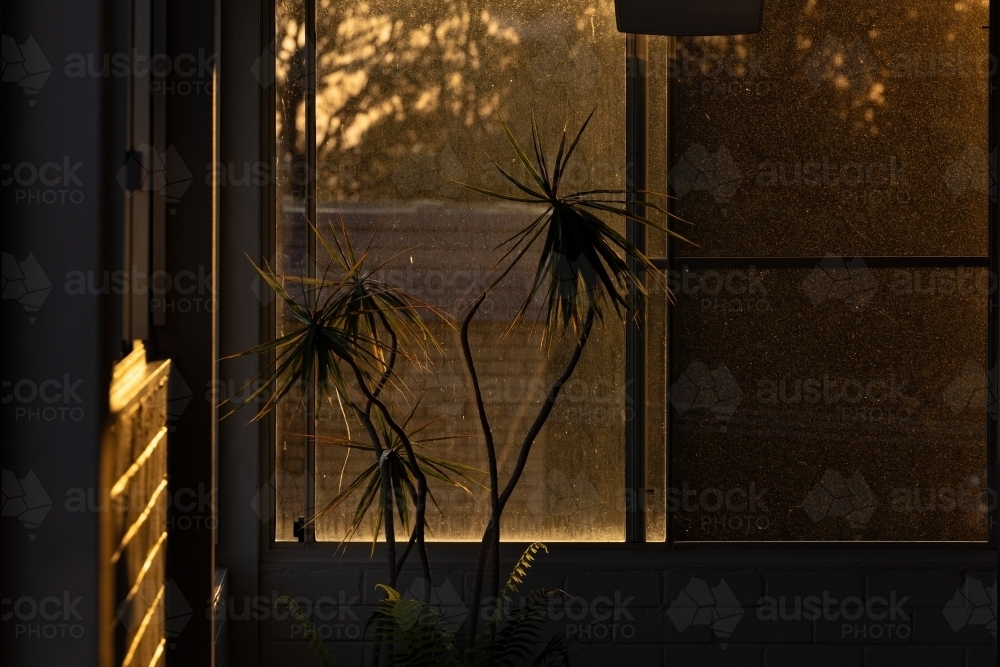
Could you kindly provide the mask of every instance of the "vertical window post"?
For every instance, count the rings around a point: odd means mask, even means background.
[[[317,198],[316,105],[316,0],[305,0],[305,86],[304,95],[305,117],[305,186],[304,211],[307,222],[306,237],[306,269],[308,278],[316,279],[317,246],[315,228],[317,224]],[[316,467],[315,439],[316,431],[316,407],[319,388],[315,376],[309,386],[304,388],[306,396],[305,415],[306,428],[305,439],[305,492],[304,507],[305,521],[302,538],[306,542],[315,542],[315,526],[312,520],[314,516],[316,491],[315,487]]]
[[[997,506],[997,465],[1000,461],[1000,397],[1000,373],[998,367],[1000,349],[1000,117],[1000,73],[997,68],[1000,57],[1000,0],[993,0],[990,4],[989,25],[983,27],[989,31],[989,123],[987,152],[989,157],[989,183],[988,200],[990,209],[989,216],[989,252],[990,293],[988,299],[988,339],[987,362],[988,381],[987,434],[987,488],[992,495],[989,513],[989,538],[994,548],[1000,548],[1000,510]]]
[[[633,287],[633,308],[626,319],[625,403],[626,489],[626,542],[645,542],[645,465],[646,421],[645,416],[646,384],[646,328],[645,297]],[[628,34],[626,40],[626,187],[630,190],[646,190],[647,164],[646,144],[647,132],[646,105],[647,39],[645,35]],[[646,228],[635,221],[626,221],[626,237],[640,251],[646,253]],[[629,196],[628,211],[641,215],[646,212],[641,203],[645,197],[640,193]],[[645,284],[645,269],[630,256],[629,266]]]

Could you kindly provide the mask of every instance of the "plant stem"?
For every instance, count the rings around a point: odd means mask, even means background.
[[[484,537],[477,563],[472,601],[472,611],[467,629],[466,650],[470,649],[474,643],[477,630],[479,612],[487,558],[492,550],[493,589],[499,584],[499,543],[500,531],[496,529],[500,513],[498,468],[495,444],[484,402],[469,339],[469,331],[472,320],[485,299],[485,291],[472,305],[462,323],[460,337],[465,360],[471,379],[487,452],[490,482],[491,518],[487,531],[493,537],[492,544]]]
[[[417,532],[413,531],[404,549],[397,562],[397,571],[401,570],[414,544],[416,537],[416,533]]]
[[[424,531],[427,488],[427,482],[426,477],[420,469],[409,438],[405,431],[393,418],[385,404],[370,390],[364,380],[364,376],[356,361],[348,355],[341,355],[340,358],[347,363],[354,373],[360,389],[368,401],[376,406],[382,414],[387,424],[400,440],[413,469],[413,473],[417,480],[417,503],[414,530],[416,534],[416,543],[421,562],[424,577],[428,583],[424,591],[425,603],[429,603],[432,583],[429,559],[426,548]]]
[[[401,562],[397,565],[393,509],[393,499],[390,479],[388,471],[383,464],[383,449],[381,441],[371,419],[372,402],[369,400],[363,413],[352,401],[351,403],[363,424],[373,445],[380,476],[383,493],[383,512],[389,569],[389,584],[395,589],[398,573],[402,566]],[[374,390],[373,395],[377,396],[385,385],[393,372],[397,354],[397,341],[395,332],[388,328],[392,343],[390,353],[389,361]],[[405,561],[405,556],[410,551],[407,547],[402,560]],[[391,442],[386,444],[391,447]]]
[[[498,506],[488,528],[484,531],[477,565],[476,580],[472,602],[472,609],[476,615],[470,619],[466,641],[467,650],[471,648],[474,642],[478,621],[483,574],[486,559],[490,551],[494,551],[494,558],[498,560],[499,531],[494,535],[492,529],[494,525],[499,526],[504,508],[517,485],[525,467],[534,442],[551,413],[561,390],[575,370],[592,331],[596,312],[591,308],[587,314],[573,353],[563,372],[553,383],[531,427],[523,440],[515,467],[503,491],[498,498]],[[492,591],[492,598],[496,599],[499,594],[499,581],[497,576]],[[478,382],[475,386],[478,392]]]
[[[352,402],[351,404],[372,442],[378,465],[382,489],[383,512],[389,571],[389,586],[396,588],[397,574],[399,569],[397,566],[394,527],[392,490],[388,469],[383,464],[383,447],[375,427],[368,412],[364,411],[358,406]]]
[[[592,331],[595,315],[594,309],[590,309],[587,313],[584,324],[572,356],[562,374],[552,385],[538,415],[523,440],[516,465],[504,490],[500,495],[500,512],[502,513],[522,474],[535,439],[548,418],[562,388],[574,372],[587,342]]]

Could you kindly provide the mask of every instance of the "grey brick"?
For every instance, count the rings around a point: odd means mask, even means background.
[[[822,618],[815,621],[815,635],[817,643],[826,644],[910,644],[913,638],[912,616],[908,619],[897,618],[895,621],[888,618],[881,620],[874,620],[863,617],[854,621],[849,621],[845,619],[827,620]]]
[[[978,579],[984,583],[987,588],[997,581],[998,574],[996,570],[977,571],[973,570],[974,571],[968,571],[963,579],[966,577]]]
[[[914,611],[913,618],[914,629],[913,634],[913,643],[930,644],[995,645],[996,640],[983,625],[967,625],[955,631],[946,619],[941,609],[919,609]]]
[[[773,619],[768,615],[759,615],[759,608],[746,608],[744,616],[736,627],[730,639],[734,642],[749,642],[761,644],[781,643],[810,643],[813,639],[813,623],[807,619],[801,618],[786,620],[780,617]]]
[[[961,571],[955,570],[882,570],[869,573],[867,577],[867,599],[878,596],[887,599],[892,592],[896,592],[897,597],[910,597],[908,607],[926,607],[943,606],[954,594],[961,584],[963,579]]]
[[[308,643],[304,641],[261,641],[260,665],[312,665],[319,664],[315,657]],[[371,649],[360,643],[342,644],[335,644],[326,643],[336,661],[337,667],[360,667],[367,666],[371,658],[366,659],[366,652]]]
[[[594,646],[603,645],[654,644],[662,641],[662,613],[659,609],[637,608],[630,609],[616,617],[603,618],[605,614],[611,613],[610,607],[597,610],[601,618],[596,618],[589,609],[585,616],[581,607],[576,609],[572,607],[555,610],[557,618],[550,623],[546,630],[573,639],[578,639]]]
[[[658,646],[652,645],[625,646],[589,645],[573,651],[570,655],[570,663],[575,667],[630,667],[659,667],[663,666],[662,649]]]
[[[304,595],[313,600],[323,596],[331,596],[338,599],[342,593],[352,597],[361,595],[364,569],[356,567],[301,568],[296,567],[265,570],[261,573],[260,582],[261,594],[275,596],[287,595],[291,596]]]
[[[688,644],[707,644],[715,642],[716,640],[711,629],[708,625],[690,625],[682,629],[678,629],[676,625],[665,612],[663,615],[662,628],[662,639],[664,643],[673,644],[673,643]]]
[[[997,646],[995,640],[992,645],[982,646],[971,646],[966,649],[966,667],[996,667],[997,663]]]
[[[679,570],[663,572],[664,584],[664,602],[667,607],[676,600],[682,590],[687,586],[691,579],[696,577],[704,580],[711,586],[716,586],[721,580],[725,580],[728,586],[742,606],[746,608],[754,607],[764,594],[763,578],[761,574],[750,570],[706,570],[702,571],[688,570]]]
[[[725,650],[718,645],[691,646],[687,645],[668,646],[664,650],[664,663],[669,666],[698,667],[761,667],[763,659],[763,649],[759,646],[729,644]]]
[[[865,667],[962,667],[963,655],[961,648],[957,647],[896,646],[870,646],[865,649]]]
[[[565,589],[569,595],[590,600],[600,597],[615,599],[616,593],[621,600],[633,598],[631,605],[638,607],[658,607],[661,601],[660,588],[660,577],[656,571],[637,571],[635,572],[571,572],[566,576]]]
[[[837,570],[813,570],[811,571],[779,571],[766,574],[766,595],[777,598],[783,596],[790,600],[796,597],[817,596],[822,597],[826,591],[833,598],[842,599],[849,596],[854,596],[864,599],[864,578],[861,572]]]
[[[863,655],[861,647],[845,646],[829,646],[810,645],[806,646],[769,646],[764,649],[764,667],[863,667]]]
[[[354,605],[345,609],[334,607],[322,607],[318,610],[302,609],[310,612],[310,619],[323,638],[331,642],[360,641],[364,634],[366,623],[376,608],[372,606]],[[292,617],[286,606],[272,606],[269,614],[261,620],[259,625],[261,638],[266,641],[291,641],[302,640],[303,626]]]

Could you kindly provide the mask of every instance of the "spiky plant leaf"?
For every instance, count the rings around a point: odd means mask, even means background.
[[[380,390],[394,376],[389,359],[397,354],[418,364],[426,359],[429,349],[438,347],[435,337],[420,314],[422,310],[436,317],[443,315],[439,310],[376,277],[383,264],[370,268],[366,266],[372,244],[361,253],[355,251],[346,228],[342,221],[340,237],[334,232],[332,240],[313,227],[321,246],[329,256],[330,263],[319,278],[281,275],[266,264],[255,267],[263,282],[275,293],[284,309],[299,326],[289,333],[233,356],[274,354],[273,360],[243,388],[254,388],[241,404],[264,401],[254,420],[272,411],[294,389],[308,387],[315,383],[319,390],[318,399],[325,396],[330,402],[338,395],[345,402],[352,404],[350,385],[357,380],[344,366],[357,365],[364,381]]]
[[[607,302],[620,317],[631,306],[634,294],[647,294],[642,280],[629,266],[629,257],[646,270],[668,291],[664,279],[644,254],[604,218],[629,220],[661,231],[682,240],[687,240],[675,231],[629,208],[629,203],[673,217],[665,208],[636,196],[654,193],[632,189],[604,189],[563,193],[561,186],[569,164],[593,115],[593,110],[566,149],[567,134],[564,128],[551,170],[545,156],[539,130],[533,114],[531,118],[532,160],[520,145],[506,121],[498,114],[499,122],[519,164],[530,177],[531,183],[521,181],[490,158],[499,173],[522,193],[514,196],[462,183],[467,188],[494,198],[541,205],[544,209],[539,216],[500,246],[510,246],[497,264],[510,259],[490,287],[499,283],[527,254],[542,239],[539,257],[528,292],[509,325],[508,332],[524,319],[531,304],[540,296],[543,302],[545,333],[550,334],[583,323],[586,311],[593,311],[600,317]]]
[[[379,462],[368,466],[326,505],[315,514],[313,522],[329,515],[353,496],[361,492],[349,526],[341,542],[341,547],[352,538],[363,525],[373,506],[375,510],[375,529],[372,541],[373,551],[380,535],[380,529],[384,520],[382,503],[378,502],[382,495],[382,481],[379,466],[385,467],[388,471],[399,521],[405,530],[410,531],[411,512],[415,512],[417,502],[416,485],[416,473],[404,450],[404,446],[397,435],[389,428],[379,413],[375,418],[381,442],[389,444]],[[423,432],[436,423],[436,419],[411,429],[410,424],[419,404],[417,400],[402,425],[411,441],[419,468],[427,478],[446,486],[460,490],[474,498],[470,486],[485,487],[475,476],[487,473],[471,466],[426,454],[426,450],[439,443],[461,439],[463,435],[424,437]],[[315,436],[317,444],[374,453],[372,444],[344,437]],[[432,489],[428,488],[428,498],[440,510]]]

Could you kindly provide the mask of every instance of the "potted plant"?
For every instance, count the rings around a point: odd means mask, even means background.
[[[567,190],[563,178],[594,112],[571,139],[564,129],[553,160],[547,160],[535,119],[531,119],[532,157],[524,150],[503,118],[498,121],[525,177],[520,178],[493,162],[500,175],[512,186],[509,194],[461,184],[490,198],[538,206],[539,215],[504,244],[497,275],[468,308],[458,327],[484,446],[491,516],[481,539],[468,622],[456,635],[444,629],[429,605],[431,586],[425,584],[423,601],[405,601],[396,590],[398,573],[415,547],[426,582],[433,579],[425,542],[427,500],[433,497],[427,479],[468,491],[469,484],[478,484],[477,470],[422,452],[430,443],[419,438],[423,427],[411,427],[413,408],[400,416],[382,397],[398,377],[397,363],[423,363],[436,343],[420,312],[445,315],[378,277],[380,266],[367,267],[369,249],[355,253],[344,224],[331,241],[314,228],[334,272],[315,279],[280,275],[266,265],[257,269],[299,326],[292,332],[241,354],[273,356],[258,378],[260,386],[244,400],[251,403],[271,391],[257,416],[270,412],[296,386],[317,386],[312,400],[336,402],[363,424],[368,441],[340,437],[329,444],[367,451],[373,462],[316,516],[323,516],[353,497],[359,498],[346,540],[370,512],[375,512],[375,540],[384,529],[388,574],[385,603],[371,621],[379,653],[388,664],[497,665],[519,631],[542,622],[539,611],[559,594],[552,591],[535,592],[521,608],[510,607],[510,598],[542,544],[530,547],[505,585],[501,587],[499,550],[504,509],[521,479],[538,435],[555,407],[559,394],[576,369],[593,331],[608,319],[621,322],[646,292],[644,282],[630,265],[639,265],[666,288],[665,282],[650,260],[609,221],[630,221],[684,239],[666,226],[647,218],[646,208],[670,216],[662,206],[646,201],[648,193],[627,189]],[[511,324],[520,322],[533,302],[543,304],[542,344],[570,341],[573,349],[565,366],[549,387],[538,412],[522,437],[513,470],[501,480],[494,434],[470,340],[470,328],[488,295],[534,248],[538,257],[534,275]],[[554,665],[565,658],[568,645],[550,642],[531,659]],[[484,633],[478,630],[489,569],[489,599],[494,606]],[[397,549],[394,515],[409,535],[401,552]],[[397,623],[399,614],[409,615],[405,628]]]

